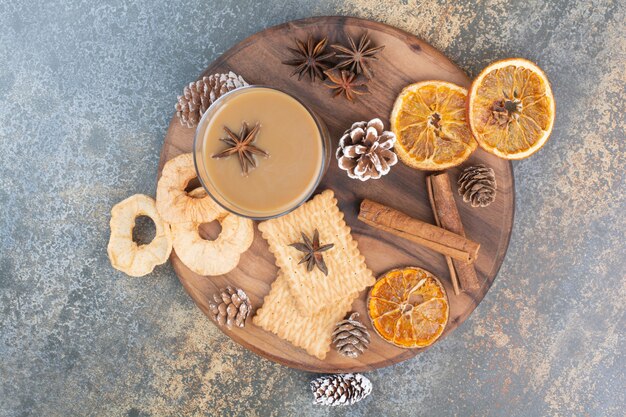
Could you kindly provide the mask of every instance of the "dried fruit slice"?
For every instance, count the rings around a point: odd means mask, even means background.
[[[209,222],[214,219],[221,210],[218,204],[208,195],[201,198],[194,198],[187,193],[185,189],[193,179],[197,177],[192,153],[187,153],[178,156],[170,160],[164,165],[161,177],[158,181],[156,195],[156,207],[163,220],[170,224],[190,222],[198,223]]]
[[[467,90],[452,83],[441,81],[425,81],[410,85],[403,90],[397,98],[390,117],[392,130],[397,138],[395,151],[404,163],[414,168],[424,170],[442,170],[458,165],[467,159],[476,148],[477,144],[471,134],[466,121],[466,104]]]
[[[495,62],[484,69],[473,82],[468,95],[468,122],[473,135],[483,149],[504,159],[521,159],[529,156],[541,148],[548,139],[553,127],[555,115],[555,102],[549,82],[544,72],[532,62],[521,58],[514,58]]]
[[[371,289],[368,300],[368,312],[375,330],[385,340],[397,346],[405,348],[419,348],[431,345],[443,332],[448,321],[449,307],[444,287],[435,276],[421,268],[412,267],[401,269],[391,270],[381,277]]]
[[[110,238],[107,248],[107,252],[112,266],[130,276],[137,277],[146,275],[153,271],[155,266],[165,263],[169,257],[172,249],[172,238],[169,224],[165,223],[157,211],[155,200],[145,195],[136,194],[116,204],[111,211],[110,230]],[[136,218],[142,215],[150,217],[155,225],[156,230],[154,239],[147,244],[139,245],[133,241],[132,235]]]
[[[172,224],[173,247],[177,256],[189,269],[199,275],[212,276],[225,274],[235,268],[238,264],[241,256],[252,244],[254,236],[253,221],[222,210],[221,212],[216,211],[215,217],[206,219],[205,222],[219,221],[222,230],[215,240],[206,240],[200,235],[199,228],[202,222],[189,222]],[[189,198],[202,199],[209,197],[204,188],[198,188],[188,193]]]

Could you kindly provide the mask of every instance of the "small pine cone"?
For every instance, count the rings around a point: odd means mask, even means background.
[[[482,164],[465,168],[459,177],[458,182],[457,181],[459,194],[463,196],[463,201],[470,203],[472,207],[486,207],[495,200],[497,187],[494,170]]]
[[[370,336],[366,327],[358,320],[359,314],[355,311],[348,318],[337,323],[334,331],[332,334],[332,340],[338,352],[344,356],[351,358],[356,358],[366,350],[370,342]]]
[[[228,286],[219,293],[215,293],[213,296],[215,302],[209,304],[209,308],[214,320],[221,326],[226,325],[230,330],[233,325],[243,328],[245,325],[245,321],[251,309],[251,303],[246,293],[241,289]]]
[[[399,159],[392,149],[396,141],[395,134],[389,131],[384,131],[383,121],[377,118],[367,122],[363,121],[354,123],[351,128],[345,131],[339,142],[339,146],[336,153],[336,157],[340,168],[347,171],[349,177],[363,181],[370,179],[377,179],[389,172],[391,166],[395,165]]]
[[[178,101],[175,106],[176,112],[181,124],[191,128],[197,126],[203,114],[210,106],[215,101],[224,94],[232,90],[249,85],[241,76],[231,72],[227,74],[214,74],[210,76],[206,76],[201,79],[191,83],[184,88],[183,95],[178,97]]]
[[[369,379],[363,375],[358,374],[345,374],[333,375],[317,378],[311,382],[311,387],[314,397],[313,403],[329,406],[351,405],[367,397],[372,392],[372,385]]]

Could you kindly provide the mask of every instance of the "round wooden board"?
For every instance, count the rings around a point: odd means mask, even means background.
[[[259,32],[236,45],[211,64],[202,75],[232,70],[241,75],[251,84],[275,86],[300,98],[325,120],[335,145],[340,136],[353,122],[380,117],[388,128],[388,117],[397,94],[408,84],[429,79],[447,80],[468,88],[470,81],[464,72],[431,46],[408,33],[380,23],[345,17],[320,17],[290,22]],[[451,306],[449,321],[442,338],[460,325],[471,313],[489,289],[503,261],[511,233],[514,210],[514,188],[511,162],[490,155],[479,148],[462,167],[476,163],[484,163],[495,170],[498,187],[497,200],[487,208],[472,208],[457,196],[457,203],[468,237],[480,243],[481,247],[475,266],[483,287],[473,298],[466,294],[454,296],[444,256],[410,242],[370,227],[357,220],[358,206],[365,197],[401,210],[414,217],[434,224],[425,184],[425,172],[413,170],[399,163],[383,179],[364,182],[349,179],[338,167],[334,157],[319,190],[332,188],[370,269],[378,276],[390,269],[405,266],[420,266],[439,276],[446,288]],[[373,69],[376,75],[369,85],[371,94],[350,103],[342,98],[331,99],[330,91],[321,84],[290,77],[292,68],[280,63],[289,57],[287,46],[292,46],[295,38],[305,39],[309,33],[316,37],[328,36],[330,44],[346,41],[346,33],[358,38],[367,29],[375,45],[386,45]],[[344,358],[332,349],[323,361],[254,325],[249,318],[245,329],[223,330],[229,337],[257,354],[287,366],[309,371],[334,373],[341,372],[366,371],[391,365],[415,356],[422,349],[401,349],[383,341],[371,329],[365,307],[366,291],[352,305],[353,310],[358,311],[373,335],[370,347],[359,359]],[[206,315],[212,294],[229,284],[245,289],[250,298],[255,312],[262,302],[278,272],[271,252],[255,226],[255,237],[252,247],[242,256],[238,268],[223,276],[206,277],[195,274],[185,267],[173,251],[171,258],[172,264],[185,289]],[[191,152],[194,130],[181,125],[175,116],[170,124],[161,154],[159,174],[166,161],[182,153]],[[449,170],[451,182],[456,182],[460,168]]]

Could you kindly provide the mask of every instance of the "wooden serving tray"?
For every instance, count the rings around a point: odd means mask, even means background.
[[[377,22],[345,17],[320,17],[290,22],[259,32],[236,45],[211,64],[202,75],[231,71],[243,76],[246,82],[277,87],[298,97],[323,118],[327,125],[333,142],[333,154],[341,135],[353,122],[380,117],[389,129],[388,118],[395,98],[405,85],[423,80],[438,79],[469,87],[471,81],[461,70],[431,46],[406,32]],[[411,169],[400,162],[382,179],[363,182],[351,179],[339,169],[334,158],[318,190],[332,188],[370,269],[378,276],[389,269],[407,266],[423,267],[438,276],[446,287],[451,307],[448,325],[441,339],[461,324],[473,311],[489,289],[504,259],[512,229],[514,209],[514,187],[511,163],[488,154],[479,148],[463,166],[482,162],[495,170],[498,188],[496,201],[486,208],[472,208],[457,195],[457,203],[467,236],[482,245],[475,266],[483,285],[474,299],[466,294],[454,296],[444,256],[410,242],[372,228],[357,220],[358,206],[365,197],[400,210],[414,217],[434,224],[425,183],[426,172]],[[224,276],[210,277],[199,276],[185,267],[173,251],[170,258],[182,285],[205,315],[213,294],[228,284],[244,289],[251,299],[253,310],[244,329],[222,330],[235,341],[259,355],[287,366],[314,372],[341,372],[366,371],[400,362],[418,354],[423,349],[402,349],[385,342],[375,334],[366,312],[367,290],[352,305],[372,332],[372,342],[369,349],[357,359],[347,359],[331,349],[324,362],[253,324],[251,318],[262,302],[277,274],[274,258],[255,226],[255,238],[251,247],[242,257],[238,267]],[[292,46],[295,38],[306,39],[308,34],[318,37],[328,36],[329,44],[346,41],[346,33],[358,37],[367,30],[376,45],[386,45],[373,66],[375,77],[369,84],[371,94],[359,97],[353,104],[342,98],[331,98],[330,90],[321,84],[289,77],[293,68],[280,63],[290,56],[286,46]],[[191,152],[194,130],[181,125],[175,116],[171,122],[163,145],[159,167],[159,175],[165,162],[181,153]],[[460,168],[449,170],[451,182],[456,182]]]

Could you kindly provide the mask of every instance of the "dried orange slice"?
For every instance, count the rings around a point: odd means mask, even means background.
[[[443,332],[447,324],[449,313],[449,307],[444,287],[434,275],[423,269],[415,267],[391,270],[381,277],[371,289],[368,300],[368,312],[375,330],[385,340],[397,346],[405,348],[419,348],[431,345]]]
[[[404,163],[414,168],[424,170],[442,170],[458,165],[467,159],[476,148],[477,144],[471,134],[466,121],[466,106],[467,90],[457,85],[442,81],[426,81],[406,86],[397,98],[390,117],[392,130],[397,138],[395,151]]]
[[[486,67],[473,82],[468,95],[468,120],[472,133],[483,149],[504,159],[521,159],[529,156],[541,148],[548,139],[553,127],[555,115],[555,102],[549,82],[545,74],[536,64],[522,58],[513,58],[495,62]]]

